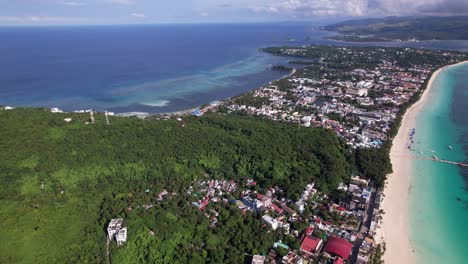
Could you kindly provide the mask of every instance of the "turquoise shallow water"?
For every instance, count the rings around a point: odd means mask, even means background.
[[[414,160],[411,181],[410,204],[410,238],[419,263],[468,263],[468,196],[466,181],[467,168],[463,168],[453,165],[424,160]],[[468,98],[468,64],[448,68],[439,74],[430,93],[428,102],[419,114],[417,118],[415,148],[413,155],[430,157],[434,155],[441,159],[462,162],[466,163],[468,146],[467,142]],[[449,150],[448,146],[453,146],[453,150]]]

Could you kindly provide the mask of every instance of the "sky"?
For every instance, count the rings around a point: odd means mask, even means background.
[[[0,25],[69,25],[92,24],[142,24],[169,23],[256,22],[283,21],[302,21],[339,20],[364,17],[376,17],[394,15],[468,15],[468,0],[237,0],[233,1],[225,0],[0,0]]]

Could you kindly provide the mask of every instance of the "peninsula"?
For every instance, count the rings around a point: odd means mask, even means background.
[[[322,27],[325,30],[337,32],[341,34],[330,38],[332,39],[355,42],[377,42],[400,41],[438,40],[468,40],[468,16],[449,16],[451,17],[442,16],[428,17],[396,17],[374,18],[367,19],[346,21]]]

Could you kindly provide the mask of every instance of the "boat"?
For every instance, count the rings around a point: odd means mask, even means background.
[[[448,146],[448,149],[453,150],[453,147],[452,146]]]
[[[439,158],[435,155],[433,155],[433,159],[435,160],[439,160]]]

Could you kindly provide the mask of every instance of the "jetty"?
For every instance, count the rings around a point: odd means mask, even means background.
[[[455,165],[462,167],[468,167],[468,164],[446,160],[440,159],[436,157],[427,157],[421,156],[403,155],[395,155],[395,157],[405,158],[414,159],[420,159],[427,160],[444,163]]]

